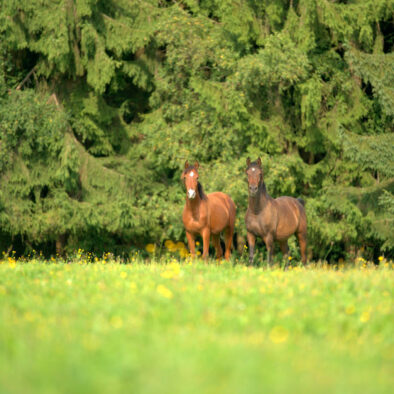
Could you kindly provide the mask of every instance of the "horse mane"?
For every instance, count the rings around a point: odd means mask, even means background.
[[[264,180],[263,180],[261,184],[261,193],[265,195],[268,195],[266,187]]]
[[[197,183],[198,190],[200,197],[201,200],[206,200],[207,198],[206,194],[204,193],[203,188],[200,182]]]
[[[197,187],[200,197],[201,200],[206,200],[207,198],[207,196],[203,190],[203,188],[200,182],[198,180],[197,185]],[[193,170],[194,171],[198,172],[197,171],[195,167],[192,165],[185,169],[185,173],[187,173]]]

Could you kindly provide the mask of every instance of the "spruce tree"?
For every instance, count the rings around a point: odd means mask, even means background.
[[[0,183],[0,227],[3,250],[16,243],[22,247],[66,247],[120,251],[167,239],[182,239],[184,234],[180,216],[184,199],[179,174],[185,160],[197,159],[202,163],[201,180],[207,191],[221,190],[230,193],[238,207],[237,233],[244,234],[243,216],[248,202],[243,168],[246,157],[262,157],[268,191],[275,197],[285,194],[304,197],[309,221],[309,242],[313,258],[336,259],[363,250],[367,257],[376,257],[377,253],[393,254],[393,146],[393,0],[356,0],[348,2],[321,0],[200,0],[165,1],[159,0],[110,1],[60,0],[53,2],[0,0]]]

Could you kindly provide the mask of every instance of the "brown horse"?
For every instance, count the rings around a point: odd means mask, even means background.
[[[249,203],[245,218],[249,251],[249,264],[253,263],[256,236],[260,236],[264,241],[266,245],[268,254],[268,263],[270,263],[273,255],[274,241],[278,241],[283,254],[287,257],[288,249],[287,239],[296,232],[298,238],[302,257],[302,262],[306,264],[306,249],[307,223],[303,200],[285,196],[274,199],[268,195],[264,181],[260,158],[255,162],[251,162],[248,157],[246,173],[248,177],[249,191]]]
[[[234,231],[236,208],[234,203],[230,197],[224,193],[218,192],[211,193],[207,195],[203,192],[203,188],[198,180],[198,173],[199,163],[196,161],[192,167],[186,160],[184,170],[181,177],[186,188],[186,203],[183,212],[183,221],[191,255],[195,257],[195,238],[197,234],[201,234],[203,241],[203,259],[208,258],[210,237],[211,235],[216,252],[216,257],[221,259],[223,252],[220,243],[220,233],[225,230],[225,258],[229,259],[231,252],[232,239]]]

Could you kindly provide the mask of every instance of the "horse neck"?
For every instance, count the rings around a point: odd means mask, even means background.
[[[186,207],[191,211],[193,219],[198,220],[199,218],[199,212],[202,199],[201,198],[199,190],[197,189],[196,193],[196,197],[193,199],[189,199],[189,198],[186,194]]]
[[[259,186],[257,194],[254,196],[250,196],[249,194],[249,206],[254,214],[258,214],[266,205],[267,203],[271,198],[268,194],[266,190],[266,188],[264,182],[261,182]]]

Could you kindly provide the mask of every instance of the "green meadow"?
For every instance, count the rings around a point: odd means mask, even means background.
[[[284,272],[280,267],[260,268],[214,262],[163,260],[147,264],[140,261],[124,264],[102,260],[87,264],[81,259],[68,264],[61,262],[45,262],[34,259],[26,263],[9,258],[0,264],[0,393],[7,393],[179,393],[307,393],[392,393],[394,386],[393,375],[394,333],[393,304],[394,275],[391,264],[383,261],[379,267],[366,264],[338,267],[311,264],[307,268],[293,267]]]

